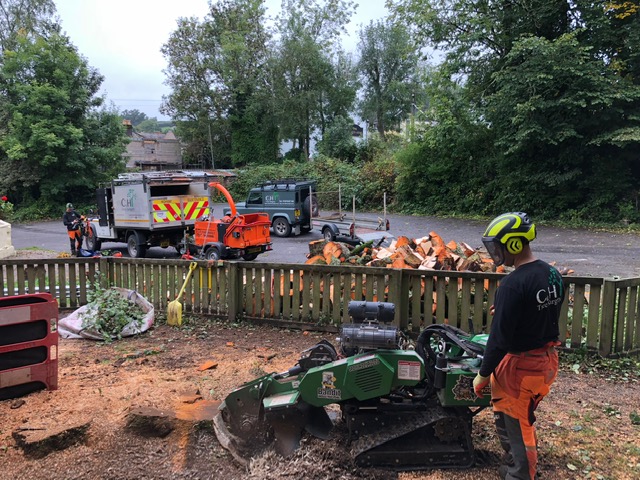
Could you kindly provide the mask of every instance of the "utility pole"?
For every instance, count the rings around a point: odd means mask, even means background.
[[[210,118],[208,118],[208,124],[209,142],[211,159],[212,165],[212,169],[215,170],[215,166],[213,150],[212,139],[212,134],[211,129]]]

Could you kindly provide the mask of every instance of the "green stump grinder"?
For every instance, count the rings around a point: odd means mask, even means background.
[[[298,448],[304,432],[326,440],[334,424],[325,407],[338,404],[340,415],[334,415],[336,422],[343,422],[348,432],[348,446],[356,464],[361,466],[411,470],[435,468],[467,468],[475,464],[471,433],[473,416],[489,405],[490,392],[479,399],[474,392],[472,382],[479,368],[488,335],[472,335],[450,325],[430,325],[422,331],[415,342],[391,323],[395,316],[395,304],[382,302],[352,302],[347,307],[353,323],[343,325],[340,329],[337,348],[325,339],[303,352],[297,364],[285,372],[268,374],[242,385],[227,396],[214,420],[214,428],[219,441],[240,463],[247,464],[249,459],[273,444],[277,452],[286,457]]]

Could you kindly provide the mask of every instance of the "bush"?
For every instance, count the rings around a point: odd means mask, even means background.
[[[12,219],[14,211],[14,207],[12,203],[8,199],[5,195],[0,198],[0,220],[6,221],[8,222]]]

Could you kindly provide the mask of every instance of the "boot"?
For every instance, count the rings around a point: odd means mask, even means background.
[[[71,256],[75,257],[76,255],[77,257],[77,253],[76,249],[71,249]]]

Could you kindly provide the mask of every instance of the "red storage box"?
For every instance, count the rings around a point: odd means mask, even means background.
[[[0,400],[18,397],[42,388],[54,390],[58,387],[58,304],[50,294],[42,293],[5,297],[0,298]]]

